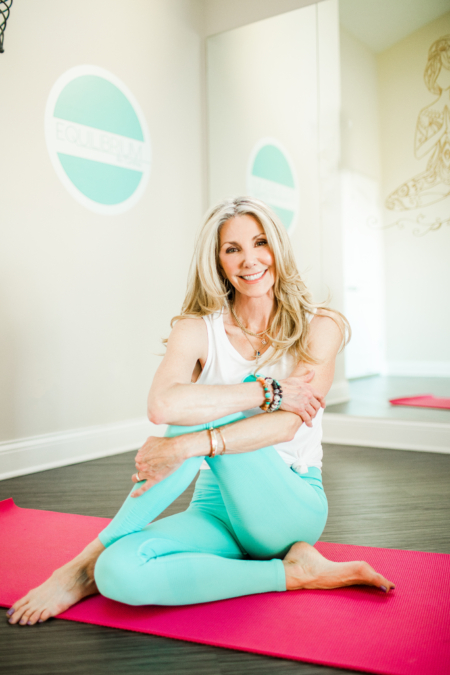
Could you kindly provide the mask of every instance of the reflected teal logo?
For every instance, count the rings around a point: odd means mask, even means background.
[[[121,213],[133,207],[141,197],[147,184],[151,165],[151,149],[149,135],[145,119],[138,103],[126,86],[110,72],[94,66],[78,66],[64,73],[53,86],[47,102],[45,117],[46,142],[52,163],[58,176],[71,195],[80,203],[93,212],[111,215]]]
[[[299,209],[299,197],[298,184],[294,166],[285,148],[277,141],[271,138],[262,138],[253,149],[250,156],[247,173],[247,194],[265,202],[278,216],[288,231],[291,232],[295,226]]]

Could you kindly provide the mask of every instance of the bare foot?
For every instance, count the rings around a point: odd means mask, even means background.
[[[330,589],[353,585],[369,585],[377,587],[386,592],[395,588],[394,584],[375,571],[366,561],[356,561],[337,563],[324,558],[315,548],[305,542],[297,542],[290,549],[283,561],[285,568],[287,590],[306,589]]]
[[[74,559],[54,572],[43,584],[33,589],[25,596],[19,600],[8,610],[7,614],[10,624],[33,625],[37,622],[42,622],[53,616],[58,615],[83,598],[87,596],[98,592],[94,579],[94,571],[95,563],[104,547],[98,538],[92,542]]]

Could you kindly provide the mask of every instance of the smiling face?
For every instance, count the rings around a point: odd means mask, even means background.
[[[262,226],[252,215],[238,215],[225,222],[220,231],[219,258],[223,272],[226,277],[239,293],[249,297],[256,298],[268,294],[274,285],[275,277],[275,264],[274,257],[268,243]]]

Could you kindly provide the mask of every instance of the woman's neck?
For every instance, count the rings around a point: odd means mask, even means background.
[[[275,302],[273,296],[266,295],[258,298],[250,298],[239,293],[236,293],[233,306],[235,312],[246,328],[256,333],[263,331],[269,328],[275,312]]]

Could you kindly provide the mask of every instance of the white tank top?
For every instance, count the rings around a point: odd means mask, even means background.
[[[242,383],[247,376],[255,372],[255,360],[250,361],[244,358],[232,345],[225,331],[222,311],[214,314],[203,317],[207,327],[208,337],[208,353],[207,360],[197,383],[212,385],[237,384]],[[308,467],[312,466],[322,469],[322,426],[323,408],[320,408],[314,419],[312,428],[302,424],[292,440],[274,445],[281,458],[300,473],[307,473]],[[293,371],[296,365],[294,358],[291,354],[285,354],[277,363],[262,367],[262,374],[266,377],[273,377],[278,380],[288,377]],[[259,414],[266,414],[259,407],[243,411],[246,418]],[[210,469],[205,460],[201,465],[201,469]],[[265,356],[274,348],[270,347]]]

